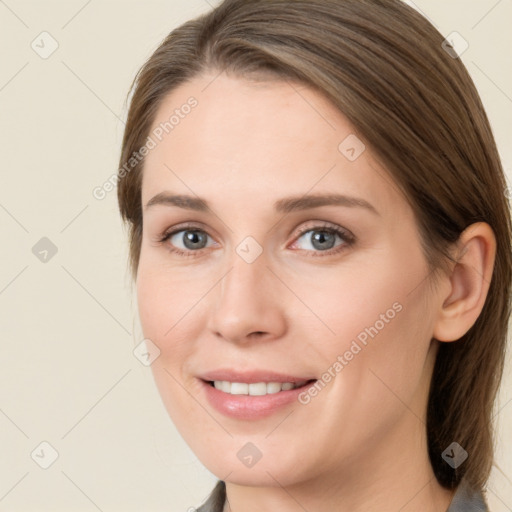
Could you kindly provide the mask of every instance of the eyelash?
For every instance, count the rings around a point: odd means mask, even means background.
[[[342,239],[344,243],[336,248],[325,251],[312,251],[304,250],[310,252],[312,257],[317,257],[330,256],[341,252],[351,247],[356,241],[355,237],[347,231],[339,227],[323,224],[325,225],[317,225],[305,228],[299,231],[295,239],[300,239],[306,233],[313,231],[319,231],[337,235]],[[173,235],[182,231],[198,231],[208,234],[204,230],[194,225],[183,225],[169,231],[166,231],[158,237],[157,242],[164,245]],[[170,252],[185,257],[199,257],[205,249],[184,251],[166,244],[166,249]]]

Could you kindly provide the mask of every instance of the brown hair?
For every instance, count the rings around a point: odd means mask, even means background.
[[[421,237],[424,253],[434,276],[454,261],[447,252],[468,225],[480,221],[489,223],[498,241],[495,265],[488,295],[480,316],[468,332],[457,342],[441,343],[434,369],[427,410],[427,434],[430,459],[436,478],[445,488],[455,488],[464,475],[472,486],[483,490],[493,464],[494,438],[492,413],[503,370],[509,316],[512,262],[510,206],[506,194],[506,183],[490,125],[474,84],[461,60],[441,47],[444,37],[422,16],[399,0],[226,0],[209,13],[189,21],[171,32],[139,71],[131,87],[133,92],[122,147],[120,168],[146,141],[158,108],[165,96],[178,86],[202,74],[224,71],[238,77],[298,81],[322,93],[348,118],[359,135],[387,169],[412,206]],[[130,259],[132,278],[136,278],[142,235],[141,185],[144,160],[119,177],[118,198],[122,218],[130,226]],[[468,452],[468,459],[454,470],[440,455],[454,440]]]

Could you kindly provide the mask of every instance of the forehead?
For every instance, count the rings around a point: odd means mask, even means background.
[[[319,93],[302,84],[281,81],[256,83],[222,74],[198,77],[174,90],[164,98],[153,123],[150,134],[156,144],[145,159],[142,193],[144,205],[153,196],[165,190],[213,198],[212,203],[228,200],[241,206],[257,194],[260,203],[266,198],[272,203],[283,195],[304,194],[308,192],[334,192],[360,195],[380,209],[386,209],[386,203],[397,205],[398,193],[391,179],[372,157],[371,153],[355,135],[354,129],[342,113]]]

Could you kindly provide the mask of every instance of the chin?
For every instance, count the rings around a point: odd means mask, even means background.
[[[218,478],[241,486],[266,486],[270,487],[294,485],[306,479],[304,459],[299,449],[295,450],[287,443],[283,441],[279,443],[279,450],[264,446],[265,442],[253,441],[249,438],[236,436],[228,442],[229,446],[225,444],[218,444],[216,449],[212,450],[212,446],[190,446],[203,465]],[[260,445],[261,449],[255,448]]]

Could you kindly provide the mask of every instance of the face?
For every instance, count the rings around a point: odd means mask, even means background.
[[[384,168],[380,167],[346,118],[322,96],[303,85],[280,82],[254,83],[224,75],[199,77],[172,92],[161,105],[151,132],[156,145],[146,157],[143,179],[143,236],[137,280],[137,299],[143,333],[161,352],[152,364],[155,381],[170,416],[187,443],[211,472],[234,483],[254,485],[289,485],[333,474],[350,480],[355,468],[371,471],[379,457],[397,461],[396,445],[416,444],[424,429],[424,411],[436,347],[431,343],[434,299],[427,285],[428,270],[412,210]],[[161,130],[178,108],[171,130]]]

